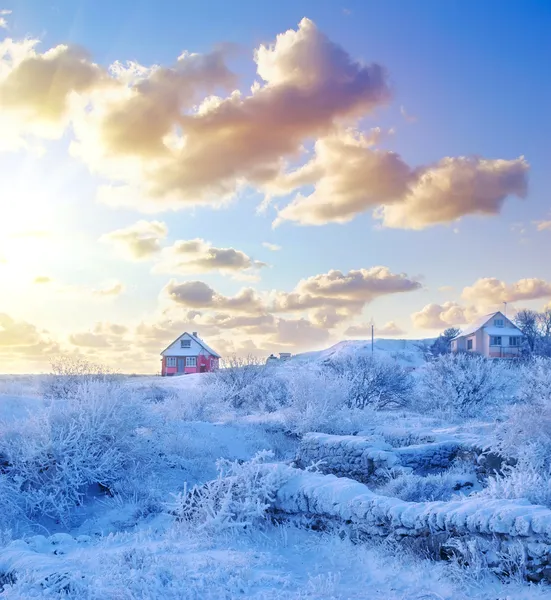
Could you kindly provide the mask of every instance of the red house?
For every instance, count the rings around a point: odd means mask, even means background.
[[[218,369],[219,363],[220,355],[213,350],[202,340],[198,336],[196,331],[191,334],[185,332],[180,336],[164,350],[161,352],[162,360],[161,376],[167,376],[182,375],[191,373],[210,372]]]

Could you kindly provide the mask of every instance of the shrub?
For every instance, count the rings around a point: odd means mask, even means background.
[[[520,367],[518,388],[516,394],[517,402],[505,409],[504,416],[497,424],[490,443],[491,449],[502,455],[520,459],[524,464],[533,466],[538,469],[546,469],[551,455],[551,360],[542,358],[534,358]]]
[[[522,365],[520,372],[517,396],[521,401],[534,402],[540,403],[545,402],[551,402],[551,358],[536,357]]]
[[[259,524],[265,519],[267,511],[273,503],[277,491],[283,483],[282,474],[275,468],[270,468],[265,465],[266,460],[274,457],[270,451],[263,451],[258,453],[249,461],[241,463],[221,459],[217,462],[218,478],[200,486],[195,486],[190,490],[184,489],[184,492],[174,496],[174,500],[168,507],[170,512],[176,516],[178,520],[186,522],[196,527],[213,531],[219,531],[232,528],[244,528]]]
[[[363,355],[358,355],[330,361],[328,365],[333,373],[341,380],[346,380],[348,393],[348,406],[363,409],[369,406],[377,409],[403,407],[409,403],[413,388],[413,382],[411,376],[395,362],[373,358]]]
[[[144,460],[144,455],[138,454],[139,444],[136,430],[142,421],[141,405],[132,402],[128,392],[116,383],[85,380],[80,382],[67,399],[53,402],[25,420],[20,420],[4,425],[4,434],[0,440],[0,452],[6,459],[5,473],[11,483],[17,487],[28,513],[41,514],[58,519],[66,519],[71,508],[80,504],[90,484],[99,484],[107,489],[125,477],[129,468],[139,459]]]
[[[418,409],[439,412],[446,416],[460,415],[465,417],[477,415],[489,406],[501,403],[506,399],[509,391],[509,380],[506,369],[502,363],[486,359],[482,356],[465,353],[457,353],[440,356],[423,367],[419,388],[418,403]]]
[[[496,475],[489,478],[486,487],[478,495],[482,497],[497,499],[517,499],[524,498],[535,504],[543,505],[551,507],[551,471],[548,466],[546,470],[541,470],[535,465],[529,462],[523,460],[514,467],[504,467],[505,472],[501,475]]]
[[[337,425],[338,416],[347,406],[347,391],[338,379],[316,367],[307,367],[293,372],[288,382],[288,391],[290,407],[285,412],[285,424],[289,431],[296,434],[301,434],[311,431],[321,431],[332,433]]]
[[[117,374],[109,368],[103,365],[93,363],[84,358],[70,355],[63,355],[54,359],[51,363],[51,374],[44,380],[43,387],[43,394],[46,399],[65,399],[74,396],[78,392],[80,384],[84,381],[91,382],[105,382],[113,380],[117,378]]]
[[[377,489],[377,493],[386,496],[396,497],[408,502],[441,501],[445,501],[462,492],[469,493],[476,481],[476,476],[462,469],[455,468],[443,473],[421,476],[410,473],[402,473],[389,479],[385,485]]]

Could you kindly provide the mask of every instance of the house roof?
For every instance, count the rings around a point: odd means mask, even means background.
[[[465,337],[473,334],[484,326],[490,320],[497,315],[503,317],[505,321],[509,323],[512,327],[522,333],[519,328],[512,323],[501,311],[497,311],[482,316],[470,325],[458,335],[454,339]],[[491,333],[490,328],[486,328],[491,335],[496,335],[503,334],[505,328],[501,327],[502,328],[491,328],[494,329],[498,329],[500,333]]]
[[[211,348],[202,340],[197,336],[195,336],[187,332],[180,335],[163,350],[160,354],[163,355],[166,350],[176,342],[186,335],[190,338],[195,341],[205,350],[211,355],[217,358],[222,358],[219,354]]]

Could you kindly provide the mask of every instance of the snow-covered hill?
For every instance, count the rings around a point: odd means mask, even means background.
[[[311,361],[322,362],[332,359],[342,358],[360,354],[369,355],[373,354],[376,358],[390,358],[397,361],[401,366],[417,368],[425,363],[425,350],[433,343],[434,339],[411,340],[407,339],[375,339],[373,348],[370,340],[342,341],[324,350],[299,354],[294,357],[293,361]]]

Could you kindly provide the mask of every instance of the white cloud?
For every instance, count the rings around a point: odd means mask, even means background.
[[[392,228],[421,229],[440,223],[449,223],[469,214],[494,215],[499,213],[506,197],[510,195],[525,196],[528,164],[523,157],[513,160],[494,160],[471,157],[445,158],[435,164],[414,169],[408,165],[395,153],[374,149],[380,132],[376,130],[368,136],[354,131],[336,133],[316,141],[313,159],[295,171],[280,176],[269,187],[272,194],[287,194],[299,186],[314,185],[314,191],[308,195],[297,194],[290,204],[279,210],[275,226],[287,220],[303,225],[321,225],[333,222],[346,223],[368,209],[374,209],[374,216],[382,221],[383,226]]]
[[[279,245],[267,242],[263,242],[262,245],[268,249],[275,252],[281,250],[281,246],[279,246]]]
[[[151,221],[141,220],[129,226],[106,234],[100,237],[100,241],[112,244],[121,254],[133,260],[141,260],[148,259],[160,252],[161,248],[161,242],[168,234],[168,229],[165,223],[158,221]]]
[[[7,21],[4,17],[9,15],[13,12],[10,10],[9,10],[4,9],[0,10],[0,29],[8,29],[8,25]]]
[[[466,324],[471,322],[480,315],[475,308],[462,306],[455,302],[448,301],[443,304],[430,303],[426,305],[422,310],[412,314],[412,320],[414,327],[422,329],[444,329],[453,326]]]
[[[103,189],[100,198],[114,206],[126,205],[151,210],[205,203],[217,206],[232,197],[245,185],[261,186],[274,178],[280,172],[283,160],[299,154],[304,140],[328,133],[339,120],[360,117],[388,101],[390,94],[384,70],[378,65],[356,63],[342,48],[332,42],[308,19],[302,19],[298,28],[279,35],[273,45],[259,47],[255,53],[257,73],[263,83],[256,83],[249,96],[236,91],[223,98],[207,97],[194,112],[190,110],[196,102],[187,92],[232,85],[235,81],[226,69],[220,52],[205,56],[184,55],[173,69],[146,69],[137,65],[117,69],[117,82],[127,87],[109,102],[97,95],[91,111],[82,114],[75,126],[78,140],[72,150],[93,168],[117,182]]]
[[[190,240],[179,240],[169,247],[163,249],[160,260],[154,267],[154,272],[174,274],[186,274],[203,273],[213,271],[244,277],[252,276],[256,278],[256,274],[250,272],[265,267],[266,263],[253,259],[243,252],[232,248],[218,248],[203,239],[198,238]]]
[[[529,278],[521,279],[514,283],[508,284],[496,278],[481,278],[472,285],[465,288],[462,293],[462,297],[466,300],[478,304],[488,306],[499,305],[505,302],[525,301],[551,297],[551,282],[538,278]]]

